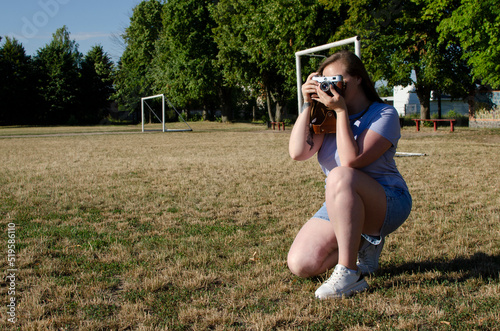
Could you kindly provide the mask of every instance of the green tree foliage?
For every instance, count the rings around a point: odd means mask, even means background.
[[[94,46],[84,58],[78,51],[76,43],[69,38],[69,31],[64,27],[57,30],[49,44],[39,50],[33,59],[25,54],[23,46],[16,40],[7,37],[5,42],[0,49],[0,125],[21,124],[94,124],[102,120],[105,115],[103,111],[110,103],[109,98],[113,90],[113,64],[110,58],[103,50],[102,46]]]
[[[296,92],[295,75],[295,52],[301,50],[326,43],[338,25],[338,14],[324,9],[316,0],[300,0],[296,1],[280,0],[249,1],[235,0],[221,0],[214,6],[212,13],[217,25],[215,29],[215,39],[219,48],[218,59],[223,69],[224,76],[231,84],[244,87],[256,96],[264,96],[268,103],[269,119],[281,121],[282,108],[286,101],[294,97]],[[274,116],[271,110],[271,101],[275,107]]]
[[[421,104],[421,118],[429,117],[430,90],[451,94],[455,97],[465,96],[478,83],[488,84],[495,88],[500,88],[500,11],[496,0],[475,1],[471,0],[259,0],[190,0],[176,1],[148,0],[141,2],[134,8],[130,23],[123,36],[126,47],[115,74],[109,56],[97,45],[84,57],[78,50],[78,45],[71,40],[66,26],[57,30],[49,44],[39,50],[33,58],[26,55],[23,46],[15,39],[5,38],[0,49],[0,124],[65,124],[70,121],[90,123],[99,120],[115,86],[116,90],[113,96],[123,110],[138,110],[140,97],[163,92],[177,105],[186,109],[222,109],[226,117],[234,110],[236,90],[240,101],[260,98],[267,101],[269,119],[280,120],[288,102],[296,97],[294,52],[356,35],[362,38],[362,57],[375,81],[383,78],[389,86],[414,84]],[[320,62],[315,58],[303,58],[303,80]],[[416,72],[416,80],[412,81],[412,71]]]
[[[86,54],[81,64],[80,97],[82,108],[78,115],[78,123],[97,123],[104,118],[106,114],[105,110],[109,105],[111,96],[114,91],[113,87],[114,71],[114,66],[109,55],[104,51],[102,46],[96,45]]]
[[[33,75],[33,70],[31,57],[26,55],[24,47],[15,39],[6,37],[4,43],[0,48],[0,124],[4,125],[19,124],[33,121],[33,106],[37,98],[35,90],[35,85],[32,81]]]
[[[69,32],[65,26],[56,31],[51,42],[43,48],[38,51],[34,61],[39,76],[38,89],[43,102],[40,108],[40,119],[41,123],[59,124],[67,124],[70,119],[72,114],[79,106],[78,102],[79,80],[80,75],[79,68],[82,56],[75,41],[70,40]]]
[[[209,12],[209,6],[212,1],[206,0],[187,0],[183,1],[169,1],[164,5],[163,16],[163,29],[156,45],[156,53],[153,62],[154,66],[153,70],[155,93],[163,93],[177,106],[184,109],[195,108],[213,109],[220,106],[226,111],[231,101],[225,98],[231,92],[224,84],[220,68],[216,65],[217,45],[213,38],[213,30],[215,23]],[[230,114],[224,112],[222,117],[226,117]]]
[[[114,97],[119,103],[121,110],[126,110],[130,112],[139,109],[140,98],[152,94],[152,79],[150,73],[151,64],[155,54],[155,45],[162,29],[162,2],[157,0],[150,0],[139,3],[133,10],[133,14],[130,20],[130,25],[122,36],[126,44],[126,48],[118,65],[119,69],[115,82],[116,93]]]
[[[466,94],[467,88],[460,89],[459,83],[463,83],[468,74],[468,70],[461,60],[461,49],[454,44],[444,45],[439,42],[439,33],[437,29],[440,22],[450,16],[457,5],[450,0],[444,6],[442,1],[428,0],[412,0],[408,1],[396,0],[319,0],[334,10],[348,8],[348,16],[337,35],[339,37],[359,35],[363,41],[362,52],[362,57],[368,69],[374,76],[374,80],[385,79],[389,85],[402,85],[415,84],[416,90],[421,106],[421,118],[430,118],[430,96],[432,90]],[[416,81],[411,80],[412,70],[416,75]]]
[[[472,0],[462,0],[460,6],[454,11],[450,17],[444,19],[439,26],[439,30],[441,33],[441,41],[446,44],[449,44],[449,40],[458,39],[460,46],[464,50],[463,57],[471,67],[473,78],[480,81],[484,84],[489,84],[493,88],[500,88],[500,8],[498,0],[486,0],[482,1]],[[446,6],[449,1],[441,0],[439,2]]]

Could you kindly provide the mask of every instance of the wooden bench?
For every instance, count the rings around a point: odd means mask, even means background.
[[[413,119],[416,123],[416,131],[418,132],[420,129],[420,122],[428,121],[432,121],[434,126],[434,131],[437,131],[437,123],[440,122],[450,122],[450,132],[454,132],[454,122],[457,120],[455,119]]]
[[[283,131],[285,130],[285,126],[284,122],[271,122],[271,124],[274,131],[275,129],[275,125],[279,126],[278,127],[278,130],[281,130],[281,124],[283,127]]]

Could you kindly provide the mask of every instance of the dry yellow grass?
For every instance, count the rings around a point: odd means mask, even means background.
[[[500,194],[499,190],[500,131],[458,128],[454,134],[425,128],[417,134],[412,127],[404,129],[399,151],[427,153],[427,157],[398,157],[397,162],[410,187],[414,201],[413,213],[403,227],[389,237],[381,261],[381,271],[375,276],[369,277],[370,291],[346,300],[318,302],[312,296],[322,278],[300,279],[290,274],[286,266],[286,253],[297,231],[322,203],[324,178],[316,161],[294,162],[287,155],[289,131],[279,132],[248,124],[190,123],[194,132],[136,134],[140,127],[114,127],[114,134],[70,135],[72,128],[0,128],[0,147],[0,211],[4,256],[0,263],[1,269],[7,273],[7,224],[16,223],[16,324],[8,322],[8,306],[2,304],[0,325],[25,330],[92,330],[235,329],[254,330],[273,329],[338,330],[405,329],[498,329],[500,289]],[[73,132],[104,132],[106,128],[79,128]],[[9,298],[6,285],[2,287],[2,298]]]

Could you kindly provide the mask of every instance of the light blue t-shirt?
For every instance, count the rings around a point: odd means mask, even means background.
[[[394,157],[397,148],[397,144],[401,136],[400,127],[399,116],[395,108],[384,103],[374,102],[360,119],[356,119],[360,114],[349,115],[351,122],[351,127],[355,139],[357,140],[358,136],[367,129],[374,131],[381,135],[390,141],[392,145],[381,157],[366,167],[359,169],[378,181],[383,186],[408,190],[407,186],[403,178],[397,169]],[[320,150],[318,152],[318,161],[326,177],[333,168],[341,165],[337,149],[336,134],[326,134]]]

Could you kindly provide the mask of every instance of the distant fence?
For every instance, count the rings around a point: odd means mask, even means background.
[[[474,113],[470,114],[469,121],[469,127],[474,128],[500,128],[500,91],[496,90],[497,91],[480,91],[476,93],[475,98]]]
[[[488,119],[480,118],[478,119],[470,116],[469,121],[469,127],[472,128],[500,128],[500,119]]]

